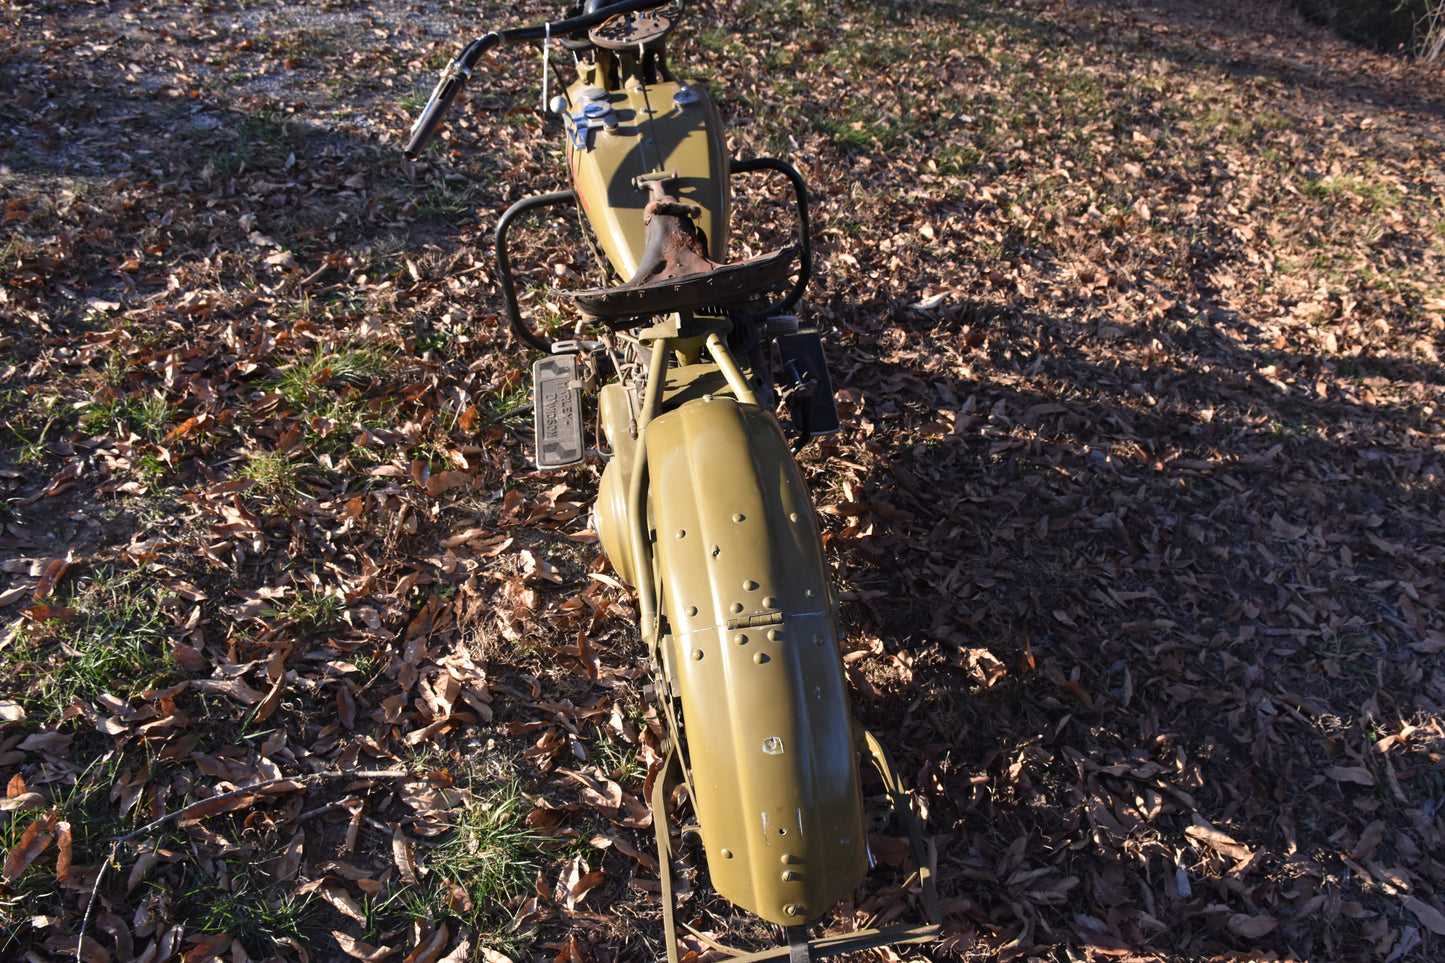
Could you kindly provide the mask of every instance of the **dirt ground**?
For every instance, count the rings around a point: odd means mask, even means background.
[[[1348,45],[1275,5],[1180,0],[763,4],[742,0],[691,7],[671,54],[678,71],[710,82],[738,156],[781,155],[809,178],[819,270],[803,313],[824,327],[845,429],[802,454],[843,607],[855,713],[897,757],[935,855],[945,914],[941,941],[887,959],[1190,960],[1432,960],[1445,954],[1442,556],[1444,552],[1445,80],[1428,66]],[[0,2],[0,779],[0,958],[43,960],[643,960],[664,954],[646,782],[659,754],[628,594],[598,551],[589,511],[602,463],[550,475],[532,472],[526,353],[507,334],[490,265],[496,214],[515,199],[560,186],[557,127],[539,111],[541,59],[533,48],[495,53],[438,147],[411,165],[398,143],[448,55],[477,32],[554,13],[539,3]],[[515,255],[534,317],[554,315],[549,288],[595,282],[595,266],[574,223],[521,233]],[[853,929],[882,905],[916,917],[895,822],[870,837],[881,866],[815,933]],[[777,938],[711,893],[701,858],[684,851],[682,914],[712,937],[755,947]],[[741,191],[739,250],[766,246],[774,204]]]

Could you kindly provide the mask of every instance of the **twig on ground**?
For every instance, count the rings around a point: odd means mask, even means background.
[[[113,839],[118,844],[145,835],[174,819],[186,818],[188,814],[194,814],[219,801],[249,795],[266,794],[268,789],[288,783],[297,783],[299,788],[305,785],[330,779],[343,778],[368,779],[403,778],[414,774],[404,770],[378,770],[380,771],[324,772],[276,778],[200,800],[161,817],[125,835]]]
[[[100,865],[86,903],[79,932],[76,939],[75,963],[83,963],[82,959],[83,941],[101,881],[111,863],[115,859],[121,841],[113,841],[110,851]]]

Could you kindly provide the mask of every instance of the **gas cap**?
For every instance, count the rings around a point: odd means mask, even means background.
[[[682,88],[673,95],[673,99],[676,104],[684,107],[693,105],[698,102],[698,94],[690,88]]]

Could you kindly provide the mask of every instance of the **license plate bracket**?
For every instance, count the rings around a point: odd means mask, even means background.
[[[813,381],[813,388],[805,403],[808,432],[811,438],[840,431],[840,421],[820,333],[816,330],[805,329],[794,333],[780,335],[776,340],[783,371],[787,377],[795,373],[804,381]]]

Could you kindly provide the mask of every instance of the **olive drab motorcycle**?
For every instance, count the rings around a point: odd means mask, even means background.
[[[882,745],[851,716],[840,650],[837,608],[812,504],[794,460],[795,448],[840,426],[818,331],[803,327],[794,312],[812,271],[806,186],[791,165],[773,159],[730,160],[718,112],[705,87],[676,77],[666,59],[666,40],[683,13],[676,0],[590,1],[556,22],[489,33],[465,47],[447,68],[404,146],[415,159],[488,50],[527,41],[566,49],[576,62],[576,77],[549,102],[563,122],[571,189],[524,199],[502,214],[495,232],[495,269],[512,332],[544,355],[532,368],[538,468],[565,468],[586,458],[582,389],[601,380],[596,412],[607,450],[594,512],[601,545],[619,575],[634,588],[659,714],[666,724],[665,763],[651,778],[668,960],[678,961],[678,926],[738,960],[809,960],[890,944],[924,942],[938,933],[938,900],[916,821]],[[509,229],[524,213],[579,205],[617,283],[565,292],[578,317],[574,338],[553,343],[523,320],[507,250]],[[859,764],[864,757],[876,767],[911,841],[914,870],[904,889],[918,892],[926,924],[875,927],[809,940],[807,927],[856,890],[870,866]],[[783,929],[785,939],[771,951],[745,953],[717,945],[677,917],[671,876],[673,837],[699,835],[712,887],[727,899]],[[791,187],[797,232],[794,243],[756,258],[728,259],[733,178],[759,173],[782,177]],[[786,409],[792,442],[773,413]]]

